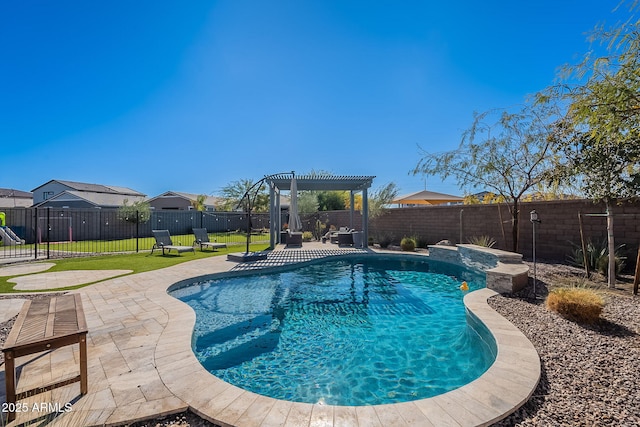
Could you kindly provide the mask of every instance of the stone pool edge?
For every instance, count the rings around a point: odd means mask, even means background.
[[[497,349],[497,359],[482,376],[465,386],[435,397],[405,403],[352,407],[290,402],[266,397],[235,387],[208,373],[197,360],[191,349],[191,332],[195,324],[195,314],[189,306],[167,294],[156,296],[169,315],[169,321],[158,342],[155,354],[156,368],[165,386],[177,397],[186,403],[193,412],[219,425],[236,427],[278,425],[408,425],[437,425],[485,426],[508,416],[528,400],[537,386],[540,376],[540,360],[531,342],[515,327],[487,304],[487,299],[498,293],[486,288],[466,294],[464,301],[466,308],[485,324],[495,338]]]

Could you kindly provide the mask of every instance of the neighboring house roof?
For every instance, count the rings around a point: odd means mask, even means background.
[[[13,189],[8,189],[0,188],[0,208],[11,208],[18,207],[22,208],[31,206],[33,203],[33,194],[29,192],[22,191]]]
[[[154,205],[154,201],[166,198],[176,198],[176,197],[184,199],[190,202],[195,202],[200,195],[199,194],[173,191],[168,191],[154,197],[146,200],[152,207]],[[211,206],[217,208],[225,203],[226,199],[222,197],[206,195],[205,206]],[[290,202],[290,196],[281,194],[280,193],[281,209],[288,209]]]
[[[16,198],[31,199],[33,198],[33,194],[31,192],[21,191],[20,190],[0,188],[0,198]]]
[[[52,203],[59,204],[64,202],[75,203],[73,202],[83,201],[97,207],[104,207],[106,208],[123,206],[125,201],[129,204],[138,201],[144,200],[144,196],[135,196],[124,194],[118,194],[100,193],[84,191],[79,191],[67,190],[49,198],[38,205],[39,206]]]
[[[141,193],[126,187],[114,186],[110,186],[98,184],[93,184],[61,180],[51,180],[31,191],[35,192],[40,188],[52,182],[56,182],[77,191],[88,192],[102,193],[123,194],[135,196],[146,196]]]
[[[124,194],[147,197],[146,196],[146,195],[137,191],[134,190],[126,187],[116,186],[108,186],[106,187],[120,194]]]
[[[123,206],[125,199],[130,203],[146,199],[146,195],[126,187],[101,185],[61,180],[51,180],[33,190],[35,194],[41,189],[56,191],[57,192],[44,200],[39,197],[34,197],[35,207],[61,205],[67,202],[71,205],[85,205],[108,208]]]
[[[222,199],[214,196],[205,195],[205,199],[204,204],[210,206],[214,206],[222,202]],[[202,196],[198,194],[197,194],[181,192],[169,192],[167,193],[172,193],[190,200],[191,201],[196,201],[199,196]]]
[[[184,192],[168,191],[147,200],[147,202],[151,203],[155,200],[163,198],[174,198],[176,197],[184,199],[190,202],[195,202],[200,195],[201,194],[188,193]],[[204,195],[206,196],[204,203],[205,206],[216,206],[224,200],[220,198],[215,196]]]
[[[281,192],[280,197],[280,203],[281,209],[289,209],[291,198],[289,195],[283,195]]]
[[[449,203],[463,202],[464,198],[462,197],[424,190],[399,197],[392,201],[392,203],[407,205],[435,205]]]

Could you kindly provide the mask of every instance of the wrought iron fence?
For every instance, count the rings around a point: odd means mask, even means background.
[[[137,252],[151,250],[155,242],[151,230],[161,229],[169,231],[175,244],[190,245],[194,242],[193,228],[206,228],[212,240],[231,246],[235,244],[241,245],[246,243],[247,213],[230,212],[172,211],[167,210],[152,211],[148,221],[143,221],[139,212],[128,216],[117,209],[26,208],[4,209],[4,222],[0,228],[0,258],[49,258],[72,257],[112,253]],[[251,243],[269,243],[269,214],[251,214]]]

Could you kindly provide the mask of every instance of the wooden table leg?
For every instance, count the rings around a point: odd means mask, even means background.
[[[6,394],[6,400],[8,412],[8,422],[15,420],[16,415],[15,411],[16,397],[15,365],[14,355],[13,351],[6,351],[5,354],[5,372]]]
[[[79,343],[80,351],[80,386],[82,395],[86,395],[88,392],[88,385],[87,352],[87,334],[85,333],[80,335]]]

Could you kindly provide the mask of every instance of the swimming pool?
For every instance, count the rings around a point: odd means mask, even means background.
[[[462,303],[464,292],[459,289],[461,282],[466,281],[472,291],[484,286],[484,275],[447,264],[407,258],[368,255],[328,260],[284,271],[205,280],[175,290],[170,293],[188,304],[196,311],[196,324],[193,336],[193,349],[199,361],[209,372],[236,386],[274,398],[302,402],[338,405],[368,405],[408,401],[434,396],[469,383],[486,371],[495,358],[495,342],[483,325],[467,313]]]

